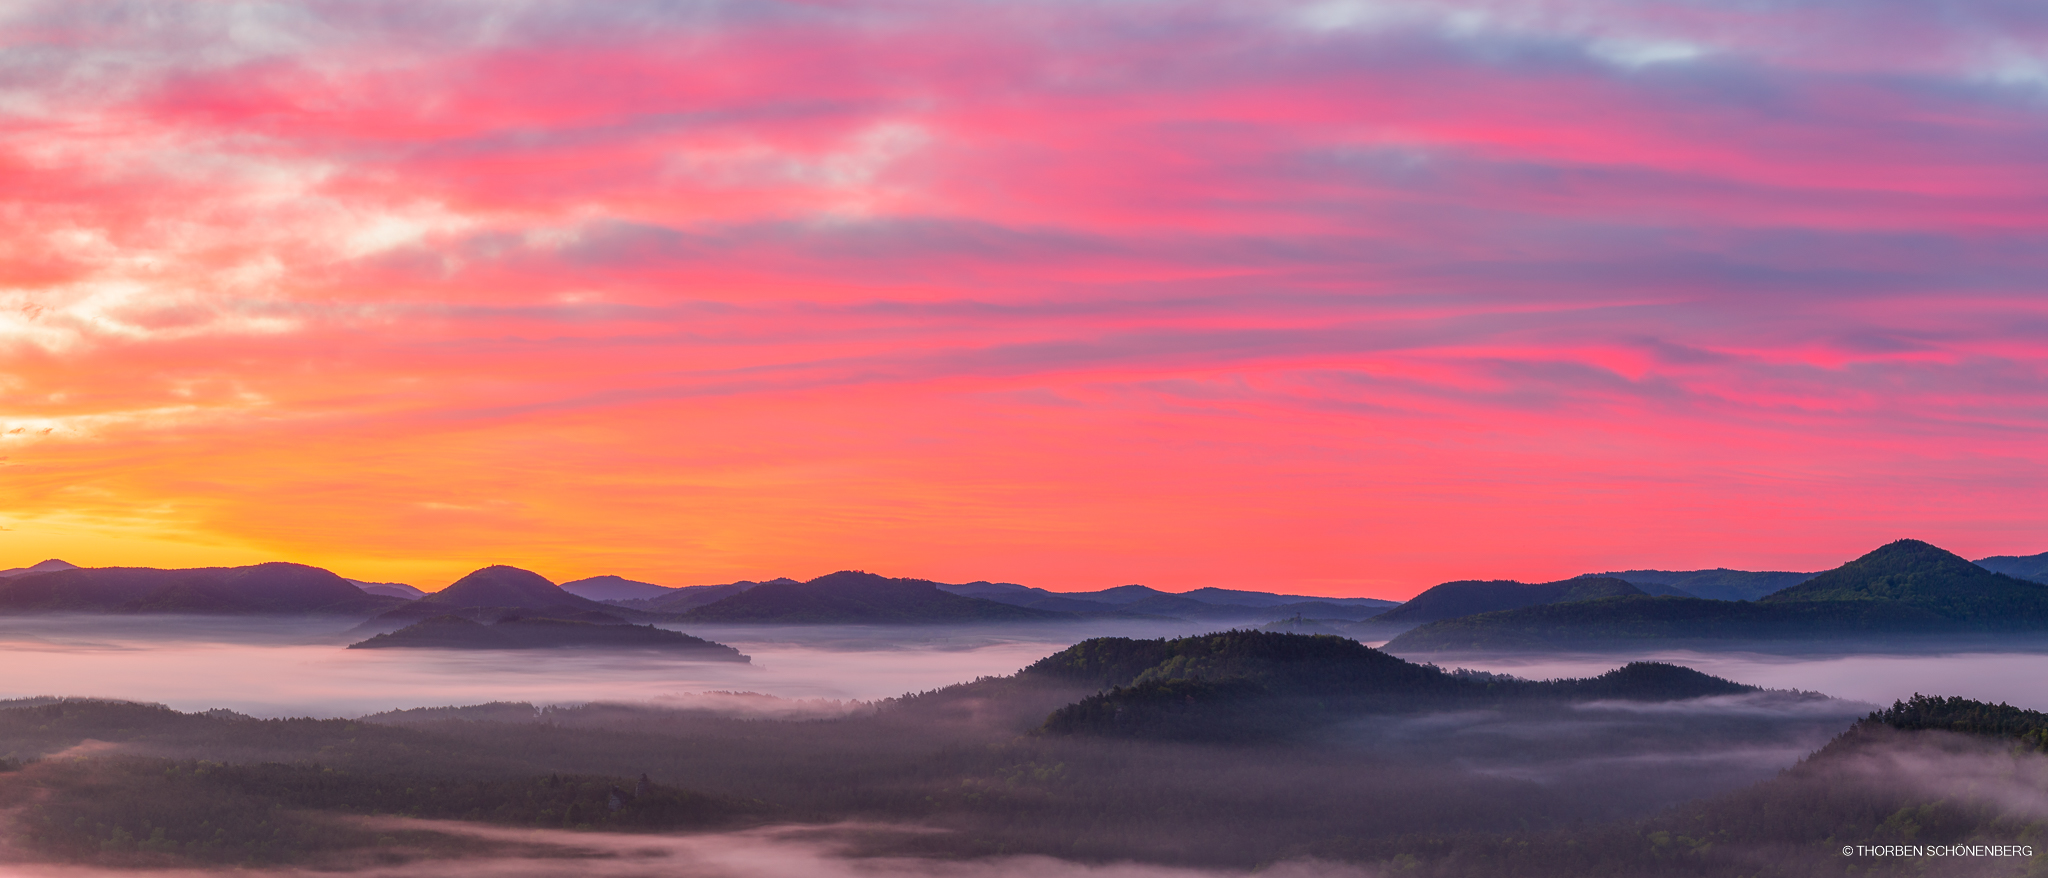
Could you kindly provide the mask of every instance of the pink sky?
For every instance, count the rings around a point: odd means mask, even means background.
[[[57,556],[79,564],[184,566],[287,559],[435,588],[484,563],[515,563],[560,580],[609,572],[674,585],[855,569],[952,581],[993,578],[1071,591],[1135,582],[1404,598],[1443,579],[1552,577],[1632,567],[1820,570],[1902,536],[1974,556],[2048,551],[2048,11],[2021,2],[1175,2],[142,2],[0,2],[0,568]]]

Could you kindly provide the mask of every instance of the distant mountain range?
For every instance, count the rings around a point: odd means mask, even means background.
[[[1375,625],[1411,627],[1445,619],[1537,605],[1631,595],[1646,595],[1645,591],[1624,580],[1607,577],[1586,577],[1547,583],[1529,584],[1513,581],[1457,581],[1432,587],[1409,601],[1374,618]]]
[[[655,621],[784,624],[885,624],[1116,618],[1176,619],[1237,626],[1338,633],[1374,641],[1422,627],[1487,616],[1471,625],[1499,626],[1491,614],[1523,610],[1526,622],[1567,633],[1587,628],[1581,603],[1623,600],[1605,613],[1642,616],[1624,624],[1645,632],[1684,628],[1703,638],[1821,630],[1920,631],[2034,625],[2002,604],[1984,616],[1965,618],[1931,594],[1873,595],[1869,606],[1844,607],[1832,573],[1631,570],[1585,575],[1555,582],[1461,581],[1439,584],[1403,604],[1372,598],[1335,598],[1211,588],[1172,593],[1137,584],[1087,592],[1057,592],[1017,584],[985,581],[951,584],[843,571],[806,583],[787,578],[674,588],[605,574],[556,585],[535,574],[507,567],[481,569],[441,592],[427,593],[406,584],[347,580],[319,568],[279,563],[233,568],[84,568],[54,559],[0,572],[0,612],[85,612],[227,614],[329,613],[375,616],[363,630],[390,631],[439,615],[453,614],[481,622],[534,615],[611,624]],[[1972,570],[2048,585],[2048,554],[1982,558]],[[1945,552],[1952,579],[1972,581],[1966,561]],[[1403,649],[1447,634],[1440,628],[1403,641]],[[1787,606],[1741,609],[1717,605],[1741,602]],[[1480,640],[1514,639],[1497,630]],[[1643,603],[1654,598],[1683,599],[1678,603]],[[1824,602],[1810,596],[1823,592],[1838,595]]]
[[[1366,598],[1330,598],[1210,588],[1175,594],[1135,584],[1090,592],[1055,592],[1009,583],[977,582],[939,587],[952,593],[1040,610],[1084,614],[1142,615],[1197,620],[1264,622],[1298,615],[1320,619],[1357,620],[1377,615],[1398,602]]]
[[[1972,562],[1990,571],[2037,582],[2048,583],[2048,552],[2031,556],[1992,556]]]
[[[367,593],[400,598],[404,600],[417,600],[425,597],[428,593],[412,586],[400,583],[378,583],[350,579],[346,581]]]
[[[920,624],[940,622],[1040,622],[1075,618],[1071,613],[1034,609],[949,593],[931,581],[889,578],[858,571],[841,571],[803,583],[784,581],[764,583],[687,611],[683,618],[693,621],[739,623],[819,624],[836,623],[891,624]]]
[[[596,601],[618,601],[655,598],[669,594],[677,589],[655,584],[637,581],[614,575],[603,575],[561,583],[560,588],[576,596]]]
[[[480,622],[493,622],[509,618],[541,615],[551,619],[608,624],[677,620],[673,614],[653,613],[590,600],[568,592],[538,574],[511,566],[495,565],[474,571],[442,590],[388,609],[357,627],[359,632],[393,631],[433,617],[450,615]]]
[[[49,559],[28,567],[14,568],[0,571],[0,578],[8,578],[31,574],[65,570],[80,569],[75,565],[56,559]]]
[[[1099,591],[1064,593],[1010,583],[980,581],[958,585],[905,578],[951,595],[1055,614],[1048,616],[979,610],[976,618],[1003,620],[1069,618],[1077,616],[1146,617],[1257,623],[1301,615],[1322,619],[1353,620],[1369,618],[1399,603],[1372,598],[1330,598],[1210,588],[1176,594],[1132,584]],[[671,588],[607,575],[562,584],[563,589],[587,598],[637,610],[685,614],[768,584],[779,587],[754,601],[788,604],[793,587],[806,584],[787,578]],[[750,621],[790,620],[799,617],[847,622],[923,618],[929,611],[944,619],[941,602],[920,591],[917,597],[924,609],[903,608],[879,613],[871,608],[836,614],[815,605],[798,613],[792,606],[771,611],[761,608],[746,611]],[[735,621],[726,615],[753,604],[743,601],[719,612],[719,621]],[[842,585],[856,582],[840,572],[832,582]]]
[[[661,612],[681,613],[702,606],[714,603],[765,583],[753,581],[740,581],[734,583],[680,587],[668,589],[667,593],[651,598],[610,601],[626,607]],[[767,582],[778,584],[796,584],[796,579],[778,578]]]
[[[2048,584],[1995,573],[1932,545],[1916,540],[1898,540],[1852,561],[1751,602],[1668,596],[1627,595],[1507,609],[1433,621],[1400,635],[1386,646],[1392,651],[1424,651],[1587,648],[1660,642],[1755,640],[1809,640],[1884,635],[2048,632]]]
[[[369,614],[404,602],[398,598],[371,594],[328,571],[304,565],[276,562],[243,567],[176,569],[134,568],[78,568],[60,561],[47,561],[33,567],[9,572],[0,581],[0,612],[172,613],[183,614]]]

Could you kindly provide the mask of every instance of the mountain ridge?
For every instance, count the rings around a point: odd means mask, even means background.
[[[929,580],[888,578],[862,571],[839,571],[803,583],[785,582],[765,583],[684,612],[683,618],[691,621],[760,624],[923,624],[943,622],[1051,621],[1077,618],[1072,614],[1027,608],[948,593]]]
[[[1374,617],[1372,624],[1388,626],[1415,626],[1446,619],[1538,605],[1629,595],[1644,595],[1641,589],[1623,580],[1603,577],[1577,577],[1546,583],[1525,583],[1513,580],[1465,580],[1443,583],[1424,591],[1400,606]]]
[[[1984,570],[1959,556],[1918,540],[1899,540],[1752,603],[1676,597],[1623,596],[1595,601],[1514,609],[1436,621],[1403,633],[1386,645],[1400,651],[1588,648],[1642,642],[1833,639],[1869,636],[2048,632],[2048,586]]]
[[[370,594],[323,568],[284,562],[270,562],[240,567],[188,568],[76,567],[18,574],[0,580],[0,611],[176,614],[369,614],[402,602],[399,598]]]

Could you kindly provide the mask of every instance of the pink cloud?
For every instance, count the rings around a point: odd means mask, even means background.
[[[0,439],[11,552],[61,532],[113,560],[134,533],[345,567],[373,578],[452,578],[481,559],[679,582],[860,567],[941,578],[1004,578],[1055,587],[1240,585],[1403,596],[1439,580],[1650,566],[1823,567],[1902,535],[1976,554],[2040,551],[2045,307],[2042,21],[2002,5],[1734,8],[1534,1],[1446,4],[1039,5],[973,9],[920,2],[705,7],[528,3],[486,22],[454,5],[280,4],[235,25],[219,7],[19,5],[0,27],[23,51],[0,80]]]

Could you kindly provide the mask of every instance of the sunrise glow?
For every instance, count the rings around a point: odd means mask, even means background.
[[[952,582],[991,578],[1069,591],[1133,583],[1405,598],[1443,579],[1551,577],[1633,567],[1822,570],[1905,536],[1973,557],[2048,550],[2048,18],[2016,5],[2008,19],[1944,14],[1938,6],[1513,0],[1127,3],[311,2],[0,4],[0,568],[56,556],[84,566],[240,564],[280,558],[434,589],[485,563],[517,564],[559,580],[608,572],[673,585],[862,569]]]

